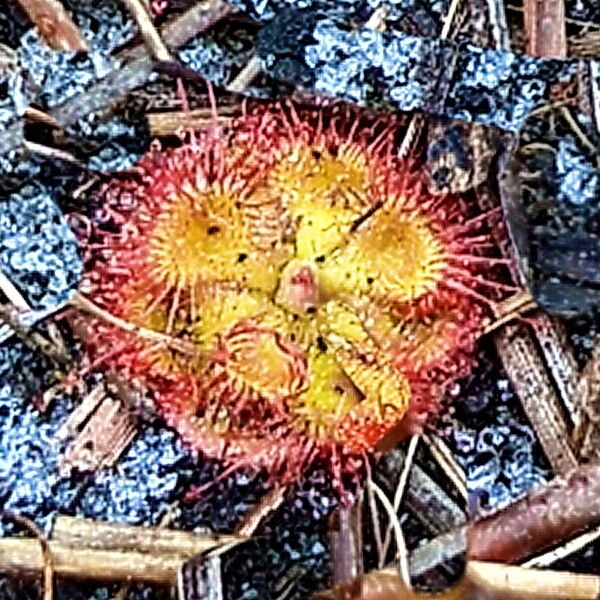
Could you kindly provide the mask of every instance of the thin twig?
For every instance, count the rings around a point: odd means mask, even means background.
[[[411,587],[411,583],[408,558],[408,553],[400,522],[392,504],[381,488],[371,479],[368,481],[367,485],[371,486],[373,491],[384,507],[387,513],[394,530],[397,550],[396,557],[399,567],[399,571],[406,586]]]
[[[461,0],[452,0],[447,13],[444,19],[444,24],[440,36],[441,39],[446,39],[450,36],[451,30],[458,8],[460,4]]]
[[[425,435],[424,440],[429,450],[439,466],[454,486],[454,487],[466,504],[468,500],[468,494],[466,484],[466,478],[464,473],[457,463],[450,450],[441,438],[434,436]]]
[[[262,71],[262,65],[258,57],[252,55],[252,57],[235,78],[227,87],[228,91],[235,93],[242,93]]]
[[[394,567],[371,572],[360,579],[343,586],[311,596],[311,600],[553,600],[597,600],[600,596],[600,577],[557,571],[543,571],[494,563],[471,562],[467,566],[464,576],[458,584],[436,594],[421,593],[408,589],[403,583]]]
[[[600,88],[599,90],[600,82],[600,67],[595,59],[589,62],[591,96],[592,104],[592,110],[596,130],[600,135]],[[598,47],[600,50],[600,38],[599,41]],[[600,52],[596,51],[596,55]]]
[[[35,522],[23,515],[9,511],[2,511],[1,515],[19,524],[32,533],[39,543],[42,552],[43,562],[43,566],[42,570],[43,576],[43,600],[53,600],[54,576],[54,572],[52,564],[52,558],[49,551],[46,537],[43,531],[39,528]]]
[[[115,581],[127,580],[170,585],[174,579],[179,568],[185,558],[180,555],[153,553],[146,553],[128,550],[100,550],[70,546],[60,542],[51,540],[47,542],[55,574],[60,577],[74,577],[80,579]],[[45,560],[38,541],[24,538],[0,538],[0,572],[39,573],[45,568]]]
[[[16,335],[28,346],[33,350],[40,351],[45,355],[60,364],[66,364],[70,361],[71,357],[63,345],[58,345],[37,332],[31,331],[30,326],[20,316],[19,312],[11,305],[0,305],[0,323],[6,323],[11,330]],[[28,314],[32,314],[30,310]]]
[[[95,304],[80,293],[76,293],[70,303],[74,307],[92,315],[118,328],[138,336],[139,338],[162,343],[171,348],[185,354],[197,354],[197,350],[194,345],[153,330],[138,326],[113,315]]]
[[[416,463],[414,463],[409,477],[409,482],[405,494],[405,506],[424,526],[429,534],[436,536],[446,531],[463,524],[466,518],[466,509],[465,505],[459,506],[455,500],[449,496],[447,492]]]
[[[252,56],[246,65],[242,69],[230,84],[227,85],[227,90],[233,93],[242,93],[262,71],[262,65],[260,59],[256,56]],[[379,7],[371,16],[364,26],[368,28],[380,30],[384,26],[387,9],[384,7]]]
[[[102,111],[102,118],[108,118],[115,105],[131,90],[145,83],[153,70],[153,65],[147,54],[147,49],[143,43],[134,48],[125,50],[117,55],[121,65],[95,85],[62,104],[49,111],[50,118],[61,127],[66,127],[93,112]],[[178,48],[199,33],[205,31],[232,12],[232,7],[224,0],[200,0],[192,5],[189,9],[161,27],[161,37],[169,48]],[[24,136],[23,120],[19,120],[0,133],[0,146],[7,152],[17,148],[22,144]]]
[[[30,328],[64,309],[64,303],[44,310],[31,310],[19,312],[11,305],[4,307],[5,312],[8,309],[9,320],[13,326],[7,323],[0,325],[0,344],[13,336],[18,334],[24,338],[31,338],[31,333]],[[67,357],[64,345],[55,344],[54,345],[57,353]],[[33,339],[28,340],[35,344],[35,335]],[[44,350],[41,346],[39,349]]]
[[[362,535],[362,513],[363,499],[362,494],[353,505],[341,505],[335,512],[330,520],[330,534],[332,565],[332,581],[336,584],[353,579],[364,572]]]
[[[385,557],[383,551],[383,545],[382,541],[379,514],[372,486],[366,484],[366,489],[368,498],[368,502],[376,545],[378,557],[378,564],[385,563]],[[371,480],[371,475],[370,468],[369,466],[368,480]]]
[[[398,156],[400,159],[407,157],[412,147],[413,143],[419,134],[423,126],[423,117],[420,115],[412,115],[409,121],[402,141],[398,151]]]
[[[600,595],[600,577],[596,576],[556,571],[526,569],[522,567],[509,565],[470,561],[467,567],[467,573],[471,580],[484,589],[492,591],[494,595],[489,597],[512,598],[522,600],[596,600]]]
[[[483,331],[486,334],[497,329],[501,326],[519,317],[525,313],[537,307],[537,304],[528,289],[523,289],[496,305],[494,313],[494,321]]]
[[[236,530],[236,534],[242,536],[252,536],[265,517],[277,509],[283,503],[287,489],[283,485],[278,485],[267,493],[265,497],[260,500],[258,504],[245,515],[241,524]]]
[[[590,531],[578,536],[556,548],[522,563],[520,566],[531,568],[535,567],[539,568],[548,566],[559,560],[561,560],[577,552],[600,538],[600,525]]]
[[[179,500],[175,500],[174,502],[168,505],[164,514],[160,520],[157,527],[159,529],[163,529],[169,527],[174,517],[174,509],[179,505]],[[127,600],[132,587],[131,582],[125,582],[119,589],[113,599],[114,600]]]
[[[51,539],[64,545],[82,549],[121,551],[130,550],[140,553],[175,555],[185,558],[189,558],[225,545],[246,541],[247,537],[240,535],[219,535],[189,532],[165,528],[169,520],[162,520],[159,527],[125,525],[127,524],[101,522],[83,518],[58,515],[52,530]],[[166,513],[164,519],[171,519]]]
[[[168,61],[172,60],[172,56],[155,27],[146,8],[140,0],[122,0],[135,20],[150,54],[155,59],[161,61]]]
[[[31,308],[21,293],[5,274],[0,269],[0,292],[2,292],[13,306],[17,309],[30,312]]]
[[[568,107],[563,106],[559,108],[560,113],[567,122],[571,129],[586,148],[596,156],[598,156],[598,148],[589,138],[573,117]]]
[[[410,552],[410,573],[413,578],[421,576],[431,570],[435,568],[439,567],[447,561],[455,559],[458,557],[466,558],[467,546],[467,524],[440,535],[419,546]]]
[[[401,504],[408,481],[408,479],[420,438],[419,436],[413,436],[410,441],[406,456],[394,495],[393,508],[395,514],[397,514]],[[393,524],[391,520],[386,529],[382,550],[383,561],[385,561],[385,557],[389,546],[391,533]],[[382,563],[379,568],[383,567]]]
[[[57,148],[25,140],[22,145],[32,154],[36,154],[47,159],[56,160],[67,162],[78,166],[84,170],[88,170],[88,166],[70,153]]]
[[[487,0],[487,4],[489,17],[489,23],[491,27],[492,35],[494,42],[495,49],[510,51],[510,33],[506,17],[506,13],[504,4],[504,0]]]

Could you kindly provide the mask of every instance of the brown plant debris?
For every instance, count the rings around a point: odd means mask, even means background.
[[[447,561],[466,554],[467,546],[467,527],[466,525],[442,534],[417,547],[410,553],[409,562],[409,567],[411,578],[415,578],[439,566]]]
[[[199,553],[220,547],[227,547],[246,539],[238,536],[213,536],[156,528],[94,522],[90,520],[61,516],[57,520],[50,539],[46,544],[53,571],[57,576],[85,580],[110,581],[135,581],[173,586],[179,569],[184,562]],[[17,537],[0,538],[0,573],[12,573],[38,575],[45,567],[44,552],[37,539]]]
[[[283,486],[276,486],[270,491],[251,509],[244,516],[239,526],[236,530],[236,533],[241,536],[252,536],[260,524],[268,515],[278,509],[284,500],[287,489]]]
[[[146,115],[149,127],[150,135],[154,137],[160,137],[173,136],[177,135],[186,128],[195,129],[201,129],[210,125],[213,121],[212,113],[210,108],[200,108],[184,112],[180,111],[160,112],[151,112]],[[217,121],[221,125],[228,125],[234,118],[240,114],[240,110],[239,106],[234,105],[230,106],[219,106]]]
[[[468,551],[469,559],[508,562],[517,562],[573,536],[577,533],[600,523],[600,466],[581,466],[563,478],[556,478],[550,483],[503,510],[471,524],[468,534]]]
[[[59,515],[56,519],[52,528],[52,540],[74,547],[95,549],[100,550],[133,551],[142,553],[173,554],[186,558],[191,558],[197,554],[209,551],[222,545],[234,543],[245,540],[245,535],[223,535],[201,534],[159,527],[146,527],[94,521],[93,520]]]
[[[54,49],[73,52],[88,51],[89,47],[85,39],[59,0],[17,0],[32,22],[38,29],[48,44]]]
[[[42,570],[42,590],[43,600],[53,600],[54,596],[54,571],[46,537],[42,530],[32,520],[25,516],[18,513],[4,512],[2,516],[17,523],[22,526],[37,539],[39,543],[43,561]]]
[[[60,469],[62,473],[68,473],[74,470],[81,472],[93,471],[113,465],[135,436],[137,432],[136,425],[129,411],[120,400],[109,398],[100,387],[100,391],[96,390],[86,397],[83,403],[75,409],[57,435],[61,437],[68,437],[69,433],[77,432],[76,436],[63,454]]]
[[[467,567],[467,575],[471,582],[485,590],[490,590],[486,593],[490,599],[539,600],[594,600],[600,596],[600,577],[591,575],[583,575],[567,572],[546,570],[542,571],[515,566],[500,564],[471,561]]]
[[[104,118],[108,117],[112,109],[127,93],[146,82],[153,68],[153,62],[148,56],[145,45],[141,44],[133,48],[122,51],[117,56],[121,62],[128,62],[123,66],[116,69],[95,85],[85,92],[76,96],[51,110],[48,116],[58,127],[66,127],[79,119],[97,111],[103,111]],[[164,25],[161,29],[160,35],[169,48],[178,48],[201,32],[205,31],[233,11],[231,6],[223,0],[203,0],[193,4],[189,9]],[[18,147],[22,144],[24,136],[23,121],[18,121],[0,133],[0,145],[7,151]]]
[[[543,575],[537,570],[495,563],[485,563],[473,561],[467,567],[463,579],[455,586],[439,594],[420,593],[406,587],[393,568],[372,572],[352,582],[331,590],[313,595],[310,600],[596,600],[600,594],[600,577],[555,571],[543,571]]]
[[[11,304],[0,304],[0,343],[14,335],[18,336],[24,343],[35,351],[39,351],[59,364],[67,364],[71,357],[55,327],[51,326],[49,332],[51,336],[47,337],[36,331],[32,331],[32,325],[50,315],[47,311],[37,312],[29,310],[23,312],[18,310]]]
[[[350,507],[341,506],[331,517],[330,533],[334,585],[356,578],[363,573],[362,538],[362,499]]]
[[[581,374],[575,393],[575,402],[581,414],[581,419],[574,433],[574,438],[580,460],[595,463],[600,462],[600,340],[597,340],[591,358]]]
[[[527,53],[532,55],[556,58],[565,58],[567,54],[567,49],[564,0],[524,0],[524,16],[527,39]]]
[[[587,58],[596,59],[600,53],[600,28],[591,28],[585,30],[581,33],[569,39],[569,55],[576,56],[583,58]]]
[[[123,0],[123,2],[133,17],[137,24],[145,43],[149,53],[155,60],[166,61],[172,60],[171,55],[153,24],[150,14],[147,8],[141,0]]]
[[[174,554],[146,553],[131,551],[101,550],[74,547],[55,541],[48,541],[48,547],[54,572],[57,576],[71,578],[104,581],[121,581],[128,580],[167,585],[173,582],[183,557]],[[40,573],[44,567],[43,553],[38,541],[34,539],[12,537],[0,539],[0,572],[24,574],[29,573],[34,575]]]
[[[541,445],[555,473],[564,473],[576,467],[578,463],[570,439],[570,432],[566,422],[562,406],[556,394],[542,358],[538,352],[534,339],[523,325],[508,325],[495,334],[496,347],[509,377],[518,395],[524,410],[535,430]]]
[[[578,423],[580,416],[574,400],[576,386],[579,379],[579,370],[576,360],[568,347],[567,338],[563,325],[559,319],[553,319],[541,311],[528,320],[539,345],[541,355],[555,387],[557,397],[566,409],[570,420],[573,425]]]

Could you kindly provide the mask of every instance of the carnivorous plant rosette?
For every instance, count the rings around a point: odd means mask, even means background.
[[[502,288],[485,275],[503,260],[491,257],[490,214],[480,215],[462,198],[428,195],[418,173],[396,158],[401,127],[393,118],[376,117],[342,106],[300,109],[288,104],[261,106],[245,114],[226,131],[214,129],[194,134],[189,142],[176,149],[153,148],[139,163],[133,176],[114,178],[105,188],[87,241],[88,271],[82,292],[117,319],[93,321],[94,339],[88,346],[93,359],[138,381],[151,392],[164,417],[190,444],[207,454],[290,471],[317,456],[358,456],[409,417],[418,423],[436,407],[444,386],[466,372],[486,307]]]

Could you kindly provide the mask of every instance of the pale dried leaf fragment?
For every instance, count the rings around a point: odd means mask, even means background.
[[[77,548],[88,548],[98,550],[131,550],[136,552],[167,555],[171,554],[186,558],[191,558],[198,554],[212,550],[223,545],[245,541],[246,537],[238,535],[219,535],[189,532],[161,527],[136,526],[117,523],[99,522],[89,519],[59,515],[54,522],[51,533],[51,540]]]
[[[520,325],[509,325],[496,333],[495,340],[497,349],[507,373],[526,413],[536,433],[544,451],[555,473],[565,473],[576,467],[578,463],[571,441],[571,436],[561,404],[555,392],[547,370],[533,340],[526,328]]]
[[[74,469],[80,472],[90,472],[113,465],[136,435],[137,429],[129,411],[124,407],[120,401],[104,396],[100,400],[93,413],[81,431],[67,448],[63,456],[60,468],[61,472],[67,474]]]
[[[587,462],[598,463],[600,459],[600,338],[596,342],[591,358],[582,371],[575,393],[575,406],[580,417],[577,426],[574,431],[573,436],[579,459]]]
[[[87,548],[77,548],[52,540],[47,543],[55,575],[61,577],[105,581],[123,581],[127,580],[169,585],[173,582],[179,567],[185,558],[175,554],[152,554],[133,551],[99,550]],[[19,538],[0,538],[0,572],[9,572],[22,574],[31,573],[36,574],[43,571],[45,563],[42,549],[37,539]]]
[[[196,130],[206,128],[213,124],[214,119],[210,108],[200,108],[186,112],[181,111],[159,112],[151,112],[146,114],[151,137],[175,136],[181,133],[181,131],[187,128]],[[217,123],[221,126],[226,126],[230,124],[236,116],[240,115],[240,106],[235,106],[227,107],[220,106],[218,110]]]

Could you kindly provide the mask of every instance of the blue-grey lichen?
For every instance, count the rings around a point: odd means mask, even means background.
[[[247,27],[243,27],[238,24],[233,23],[226,26],[217,27],[214,31],[210,32],[205,36],[198,36],[180,49],[177,53],[179,59],[190,68],[217,85],[225,85],[231,81],[235,73],[242,69],[250,59],[253,52],[253,39]]]
[[[0,346],[0,438],[2,442],[0,450],[0,504],[5,510],[16,512],[33,519],[42,527],[47,526],[52,512],[60,507],[69,510],[80,486],[80,482],[61,477],[57,470],[61,447],[52,443],[54,434],[67,417],[74,404],[65,396],[43,415],[35,408],[34,397],[39,397],[44,389],[52,383],[52,365],[44,358],[13,338]],[[14,526],[6,519],[0,522],[0,535]]]
[[[117,522],[154,524],[159,520],[169,502],[173,500],[186,469],[179,470],[188,455],[173,433],[160,427],[146,427],[113,469],[102,471],[97,474],[93,483],[82,497],[78,510],[84,516]]]
[[[600,173],[595,162],[583,153],[572,136],[566,136],[559,141],[559,146],[556,158],[557,175],[559,176],[559,186],[558,201],[580,206],[590,203],[595,202],[599,195],[600,187]]]
[[[119,63],[115,59],[96,49],[84,54],[82,53],[57,51],[48,47],[35,30],[29,30],[21,40],[21,44],[17,50],[17,55],[23,78],[23,94],[30,102],[35,101],[47,108],[55,106],[80,93],[96,82],[108,75]]]
[[[0,203],[0,268],[25,296],[28,301],[36,308],[47,308],[67,301],[78,284],[82,268],[78,247],[74,236],[60,211],[51,198],[44,192],[30,186],[13,195],[6,201]]]
[[[480,356],[480,364],[471,379],[462,385],[460,390],[461,402],[457,404],[458,422],[454,423],[446,438],[449,445],[466,476],[470,507],[472,515],[504,506],[549,479],[551,475],[549,468],[542,457],[542,452],[536,440],[534,432],[520,409],[518,400],[506,376],[495,366],[489,351],[484,351]]]
[[[79,515],[131,523],[156,523],[189,477],[193,460],[174,435],[159,424],[148,424],[134,441],[117,466],[97,473],[89,477],[66,474],[59,467],[68,441],[58,440],[55,435],[75,407],[74,398],[63,394],[54,399],[44,412],[37,409],[34,399],[52,383],[52,369],[48,361],[12,338],[0,347],[0,474],[0,504],[6,509],[32,518],[41,526],[49,526],[50,519],[55,512],[74,512]],[[0,525],[0,533],[13,528],[4,520]]]
[[[365,28],[349,28],[345,22],[314,12],[283,13],[261,31],[257,45],[257,52],[266,70],[275,78],[296,83],[307,89],[365,106],[383,106],[402,111],[420,110],[451,119],[472,121],[514,132],[521,128],[527,115],[535,108],[548,101],[551,84],[572,80],[577,70],[577,61],[564,61],[532,58],[439,39],[410,36],[395,32],[383,33]]]
[[[448,4],[447,0],[232,0],[231,4],[242,11],[261,21],[271,21],[276,15],[295,10],[309,10],[316,11],[329,16],[339,16],[354,19],[365,22],[378,8],[385,8],[385,21],[391,24],[402,19],[410,13],[414,24],[424,26],[426,30],[420,33],[435,34],[441,22],[441,18]]]
[[[105,56],[111,53],[134,37],[137,31],[134,23],[124,5],[117,0],[69,0],[68,5],[71,10],[73,19],[92,48],[102,51]]]

